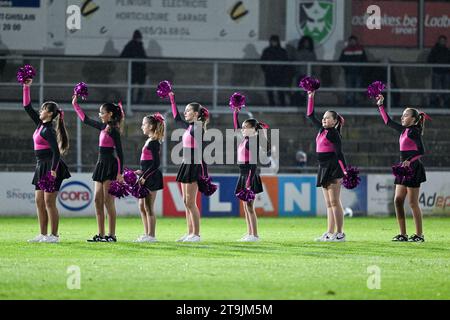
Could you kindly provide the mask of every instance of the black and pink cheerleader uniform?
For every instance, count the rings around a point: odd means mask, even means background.
[[[162,173],[159,169],[160,165],[160,150],[161,144],[159,140],[148,140],[142,149],[140,160],[140,166],[142,173],[141,178],[145,179],[144,185],[147,189],[151,191],[155,191],[163,189],[163,177]]]
[[[251,137],[248,136],[243,138],[237,149],[237,159],[240,172],[240,175],[237,182],[235,190],[235,194],[237,194],[244,189],[249,187],[255,194],[263,193],[263,188],[262,181],[259,174],[260,172],[257,163],[259,148],[259,134]],[[233,121],[234,129],[238,130],[239,127],[238,112],[233,112]],[[256,146],[256,150],[251,150],[250,146]],[[256,155],[252,152],[252,151],[256,151]]]
[[[98,159],[92,177],[93,180],[97,182],[104,182],[108,180],[116,180],[118,173],[123,174],[123,154],[119,129],[114,127],[110,127],[106,124],[93,120],[88,117],[77,103],[74,103],[73,106],[78,116],[82,122],[100,131],[99,140],[99,152]],[[116,157],[114,154],[115,151]]]
[[[385,124],[400,133],[399,143],[400,147],[400,159],[402,162],[406,161],[410,161],[410,166],[413,171],[413,176],[411,179],[407,180],[396,177],[394,184],[403,185],[407,187],[415,188],[419,188],[421,183],[426,181],[426,174],[424,166],[420,159],[424,154],[424,150],[422,138],[422,131],[420,127],[416,125],[406,127],[392,120],[386,112],[383,105],[379,106],[379,110]]]
[[[186,129],[182,137],[183,153],[183,160],[181,166],[178,171],[176,179],[177,182],[186,183],[192,183],[198,181],[200,176],[208,176],[208,171],[206,163],[203,160],[202,151],[203,153],[203,138],[204,130],[202,124],[199,122],[192,122],[190,123],[182,119],[177,107],[174,96],[170,95],[172,111],[173,116],[177,124]],[[197,131],[198,137],[194,136]]]
[[[330,183],[337,179],[343,178],[345,173],[346,163],[341,144],[341,136],[339,132],[336,128],[324,128],[320,120],[315,117],[314,108],[314,98],[309,96],[308,103],[307,112],[306,116],[319,131],[316,137],[316,152],[318,157],[319,167],[317,177],[317,187],[328,187]]]
[[[35,190],[41,190],[38,186],[38,181],[50,171],[55,171],[57,175],[55,181],[55,190],[59,191],[62,181],[71,177],[70,173],[67,166],[61,158],[56,136],[56,134],[51,121],[44,123],[40,120],[38,113],[32,108],[30,94],[30,88],[27,86],[23,86],[23,104],[26,112],[37,126],[33,134],[34,150],[37,162],[32,184],[35,185]]]

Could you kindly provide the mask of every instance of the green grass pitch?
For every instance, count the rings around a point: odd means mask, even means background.
[[[62,218],[60,224],[61,243],[55,244],[30,244],[25,241],[37,234],[38,227],[36,218],[0,218],[0,299],[450,299],[450,218],[428,217],[424,219],[426,243],[393,243],[389,240],[397,233],[397,224],[394,218],[352,218],[345,221],[347,243],[317,243],[312,240],[324,231],[326,223],[325,218],[259,218],[259,228],[262,241],[257,243],[242,243],[236,242],[245,232],[245,220],[236,218],[203,218],[201,224],[202,243],[185,244],[175,242],[185,231],[185,219],[157,218],[157,243],[131,243],[142,231],[141,219],[119,217],[117,227],[118,243],[87,243],[86,239],[96,232],[95,218]],[[68,289],[67,282],[73,274],[67,271],[69,266],[79,266],[81,289]],[[380,289],[373,289],[374,279],[380,279]],[[408,218],[408,231],[413,234],[413,222]],[[378,268],[380,277],[376,278],[371,266]]]

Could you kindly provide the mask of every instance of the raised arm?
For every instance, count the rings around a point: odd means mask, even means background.
[[[82,122],[86,124],[99,130],[102,130],[107,126],[101,123],[101,122],[90,119],[84,112],[79,105],[77,101],[77,97],[75,94],[72,98],[72,104],[75,111]]]
[[[151,151],[153,159],[152,165],[142,174],[142,178],[146,179],[153,174],[155,170],[159,168],[160,164],[160,142],[157,140],[153,140],[148,143],[147,148],[147,149]]]
[[[233,124],[234,130],[238,130],[239,128],[239,111],[235,109],[233,112]]]
[[[401,133],[405,128],[401,124],[396,122],[392,120],[385,110],[383,103],[384,99],[385,98],[381,95],[379,95],[377,99],[377,104],[381,115],[385,124],[395,130]]]
[[[315,117],[314,108],[314,98],[315,92],[308,92],[308,102],[306,115],[309,120],[317,129],[321,129],[322,127],[322,123]]]
[[[32,107],[31,103],[30,86],[33,80],[29,79],[28,79],[23,86],[23,105],[26,112],[36,125],[39,125],[41,121],[40,120],[39,115]]]
[[[179,112],[175,101],[174,94],[173,92],[170,92],[169,95],[171,103],[172,113],[175,121],[185,128],[187,128],[189,127],[189,123],[181,118],[181,116]]]

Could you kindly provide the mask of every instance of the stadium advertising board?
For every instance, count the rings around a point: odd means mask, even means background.
[[[0,51],[5,50],[42,50],[45,46],[47,39],[47,25],[45,0],[5,0],[0,2]]]
[[[352,0],[352,14],[351,19],[352,33],[359,38],[361,44],[365,46],[402,47],[416,47],[418,44],[419,24],[418,11],[418,1],[370,1]],[[376,5],[380,7],[381,11],[381,29],[374,29],[369,31],[366,24],[368,16],[366,12],[368,7],[372,5]]]
[[[258,216],[283,217],[326,216],[326,209],[321,188],[316,188],[316,175],[289,175],[267,176],[262,177],[264,192],[257,195],[255,202],[256,211]],[[361,183],[357,188],[350,190],[342,188],[341,195],[342,203],[347,215],[383,215],[394,214],[393,198],[394,194],[393,175],[361,175]],[[32,172],[1,172],[0,177],[0,215],[35,215],[34,188],[31,184]],[[94,202],[94,185],[89,173],[73,173],[71,179],[65,181],[62,185],[58,196],[57,205],[62,216],[86,216],[93,215],[95,211]],[[206,197],[199,193],[197,203],[203,217],[233,217],[244,216],[243,207],[235,197],[234,191],[238,175],[212,175],[212,181],[218,185],[218,191],[211,197]],[[424,215],[437,214],[450,215],[450,172],[427,172],[427,181],[422,186],[419,198],[419,203]],[[175,175],[165,175],[164,180],[164,191],[158,192],[155,204],[155,211],[157,216],[180,217],[185,217],[185,211],[180,184],[175,181]],[[132,197],[116,200],[118,215],[139,215],[138,200]],[[409,206],[406,211],[410,214]]]

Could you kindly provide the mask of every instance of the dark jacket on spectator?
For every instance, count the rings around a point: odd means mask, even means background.
[[[364,49],[360,44],[353,46],[348,46],[344,48],[340,56],[339,61],[344,62],[367,62],[367,57]],[[351,74],[359,73],[361,72],[361,68],[356,66],[345,66],[343,70],[347,73],[353,73]]]
[[[450,49],[438,43],[432,48],[427,60],[429,63],[444,64],[450,64]],[[433,68],[433,73],[440,74],[442,74],[450,72],[450,69],[446,68]]]
[[[121,54],[121,57],[126,58],[147,58],[145,50],[141,41],[130,40],[124,48]],[[146,76],[146,62],[132,62],[132,82],[137,83],[144,83]]]
[[[274,84],[286,85],[289,77],[289,66],[285,65],[263,65],[261,66],[267,80]],[[286,50],[281,47],[279,41],[277,46],[270,46],[264,49],[263,54],[262,52],[261,60],[266,61],[288,61],[288,54]]]

